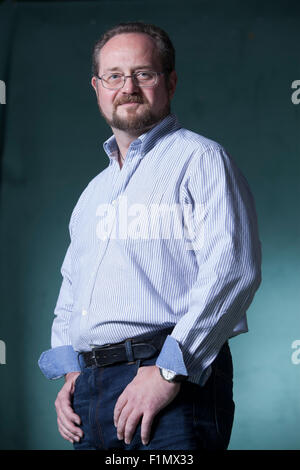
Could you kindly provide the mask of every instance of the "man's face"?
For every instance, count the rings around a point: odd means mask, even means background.
[[[108,123],[112,128],[125,131],[133,135],[142,133],[153,126],[169,114],[170,110],[170,101],[175,91],[176,83],[176,74],[173,70],[167,85],[165,75],[159,75],[155,86],[151,88],[140,87],[134,84],[132,78],[127,78],[123,88],[116,90],[104,88],[97,77],[92,77],[92,85],[96,92],[100,111]],[[147,70],[162,72],[162,65],[154,42],[150,36],[140,33],[124,33],[111,38],[103,47],[100,52],[99,76],[111,72],[121,73],[127,76],[139,71]]]

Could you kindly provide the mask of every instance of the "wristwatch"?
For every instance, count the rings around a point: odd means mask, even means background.
[[[165,368],[159,368],[160,372],[161,375],[163,379],[171,383],[180,382],[186,381],[187,377],[188,376],[176,374],[176,372],[170,370]]]

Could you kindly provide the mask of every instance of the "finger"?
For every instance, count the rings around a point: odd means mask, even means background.
[[[116,428],[118,425],[118,421],[121,413],[123,409],[126,405],[127,403],[127,399],[126,395],[122,394],[121,394],[118,399],[115,406],[114,411],[114,424]]]
[[[80,437],[84,436],[83,435],[83,432],[77,423],[79,423],[80,419],[79,417],[72,419],[69,418],[70,414],[68,417],[64,412],[57,412],[57,417],[59,421],[64,427],[66,429],[71,433]],[[75,414],[71,415],[72,416]],[[76,414],[75,417],[77,416]]]
[[[73,409],[71,405],[71,401],[69,399],[68,395],[62,395],[55,403],[56,410],[58,416],[64,416],[66,420],[76,423],[77,425],[81,425],[81,420],[79,416],[75,414]]]
[[[137,413],[133,411],[127,418],[124,431],[124,440],[126,444],[130,444],[131,441],[136,430],[136,428],[139,422],[142,415],[142,413]]]
[[[59,419],[57,420],[58,424],[58,429],[62,437],[72,443],[75,441],[79,442],[80,438],[80,437],[70,432],[62,423]]]
[[[73,438],[78,437],[82,437],[83,435],[83,431],[79,427],[74,425],[71,421],[66,421],[62,416],[58,416],[57,419],[58,424],[62,427],[67,434],[72,436]]]
[[[58,428],[60,435],[66,440],[73,444],[74,442],[75,441],[67,436],[69,435],[67,435],[59,428]]]
[[[152,425],[155,414],[144,414],[143,417],[141,425],[141,438],[143,445],[147,445],[149,443],[151,430]]]
[[[125,439],[124,438],[124,433],[127,420],[131,412],[131,409],[128,407],[130,406],[125,406],[122,410],[120,415],[119,416],[117,426],[117,435],[119,440]]]
[[[67,421],[74,423],[75,423],[78,425],[79,425],[81,424],[81,420],[79,415],[76,414],[71,406],[67,406],[63,408],[62,407],[61,412]]]

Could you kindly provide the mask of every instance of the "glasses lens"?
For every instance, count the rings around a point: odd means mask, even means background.
[[[123,85],[123,75],[121,74],[116,73],[112,73],[110,74],[106,74],[102,76],[102,82],[105,88],[121,88]]]
[[[133,74],[132,76],[135,82],[138,86],[145,87],[150,87],[156,85],[157,76],[156,72],[146,71],[141,71]],[[105,88],[114,89],[122,88],[124,84],[124,75],[119,73],[109,73],[105,74],[101,77],[102,79],[102,83]]]
[[[134,73],[135,79],[140,86],[152,86],[155,84],[156,80],[156,73],[154,72],[146,71],[142,71],[135,74]]]

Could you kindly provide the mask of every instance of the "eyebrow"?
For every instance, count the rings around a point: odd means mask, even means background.
[[[152,70],[153,68],[153,66],[147,65],[139,65],[133,68],[135,69],[132,70],[136,70],[140,69],[145,70],[145,69]],[[114,71],[120,71],[120,67],[116,66],[117,67],[112,67],[104,70],[104,73]]]

